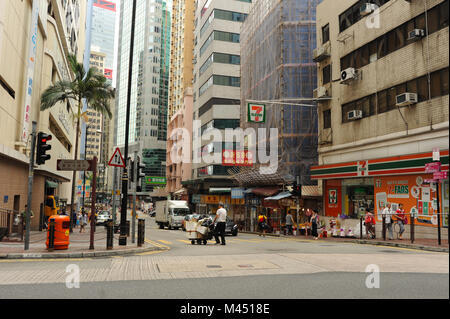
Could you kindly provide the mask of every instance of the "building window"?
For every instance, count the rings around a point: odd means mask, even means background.
[[[324,44],[330,40],[330,35],[329,24],[328,24],[323,27],[322,28],[322,44]]]
[[[327,66],[323,68],[322,73],[323,71],[323,84],[326,84],[331,82],[331,65],[327,65]]]
[[[323,111],[323,128],[326,129],[331,128],[331,109]]]

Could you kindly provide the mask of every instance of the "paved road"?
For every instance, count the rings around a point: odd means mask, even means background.
[[[305,240],[295,238],[261,237],[251,234],[240,234],[236,237],[227,237],[227,246],[215,246],[213,240],[206,245],[192,245],[182,230],[159,230],[151,218],[146,217],[146,235],[147,241],[168,249],[162,252],[151,252],[129,257],[75,260],[0,260],[0,298],[85,298],[89,297],[108,298],[271,298],[279,299],[324,298],[449,298],[449,254],[388,247]],[[70,283],[79,274],[80,288],[67,289],[66,280]],[[369,284],[380,288],[366,288],[367,279]]]

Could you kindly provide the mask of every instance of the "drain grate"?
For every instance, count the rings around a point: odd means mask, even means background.
[[[222,268],[222,266],[218,265],[206,265],[207,268]]]

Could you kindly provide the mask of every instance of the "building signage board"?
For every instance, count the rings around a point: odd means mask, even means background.
[[[231,198],[234,199],[240,199],[244,198],[244,189],[240,188],[232,188],[231,193]]]
[[[38,22],[39,10],[39,1],[34,0],[32,6],[31,29],[30,31],[29,46],[28,65],[26,78],[25,101],[23,116],[22,139],[23,142],[27,142],[29,134],[29,130],[30,122],[33,88],[33,83],[35,63],[37,43]]]
[[[166,185],[166,177],[156,177],[146,176],[145,179],[145,183],[148,185]]]
[[[265,123],[266,117],[266,106],[263,104],[248,103],[248,122],[257,123]]]

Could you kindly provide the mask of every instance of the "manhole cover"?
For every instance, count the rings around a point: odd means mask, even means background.
[[[222,268],[222,266],[218,265],[208,265],[205,267],[210,268]]]

